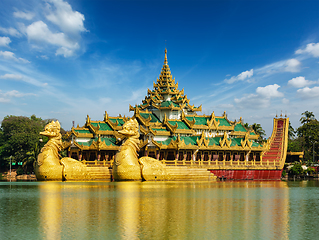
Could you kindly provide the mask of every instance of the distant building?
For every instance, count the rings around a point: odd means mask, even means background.
[[[300,162],[302,161],[304,156],[304,152],[287,152],[286,163]]]

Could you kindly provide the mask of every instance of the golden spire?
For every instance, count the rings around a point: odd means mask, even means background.
[[[167,56],[167,49],[165,47],[165,52],[164,65],[168,65]]]
[[[179,109],[183,108],[184,109],[187,105],[189,112],[201,111],[201,105],[199,108],[195,108],[189,105],[189,101],[184,93],[184,88],[182,91],[178,90],[178,83],[175,83],[175,79],[173,79],[168,63],[167,56],[167,49],[165,46],[165,52],[164,63],[158,79],[157,77],[157,82],[153,84],[153,90],[148,90],[147,95],[143,101],[143,108],[140,106],[135,106],[136,112],[138,108],[150,110],[152,106],[158,109],[167,108],[174,109]],[[160,105],[164,102],[167,102],[165,106]],[[131,112],[134,108],[130,107]]]

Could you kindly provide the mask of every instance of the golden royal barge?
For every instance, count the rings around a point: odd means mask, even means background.
[[[257,143],[258,135],[251,129],[245,127],[241,117],[238,121],[230,121],[227,117],[226,112],[221,116],[215,116],[214,112],[209,115],[198,115],[202,108],[192,105],[183,90],[178,90],[178,84],[172,76],[167,59],[167,50],[165,50],[164,64],[158,79],[153,85],[153,90],[148,89],[147,95],[140,105],[129,106],[130,111],[134,112],[133,116],[129,118],[124,116],[112,117],[105,112],[103,121],[92,121],[88,115],[83,127],[73,127],[67,136],[67,141],[63,142],[61,148],[67,150],[68,156],[85,166],[85,170],[93,180],[112,180],[112,169],[116,160],[116,154],[122,145],[124,137],[121,133],[124,124],[133,119],[137,120],[139,138],[136,142],[139,156],[153,158],[175,174],[174,180],[191,179],[200,179],[200,176],[209,177],[213,175],[221,179],[248,180],[280,180],[283,167],[285,162],[287,149],[289,119],[283,116],[274,118],[272,136],[264,143]]]

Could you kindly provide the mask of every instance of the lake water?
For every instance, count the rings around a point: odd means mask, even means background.
[[[153,239],[318,239],[319,201],[319,181],[282,182],[278,181],[241,181],[237,182],[227,181],[225,182],[98,182],[0,182],[0,239]]]

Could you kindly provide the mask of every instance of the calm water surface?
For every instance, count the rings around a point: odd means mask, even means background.
[[[19,182],[14,183],[0,182],[0,239],[174,239],[318,239],[319,209],[319,181],[285,182],[262,182],[248,181],[230,182],[119,182]]]

